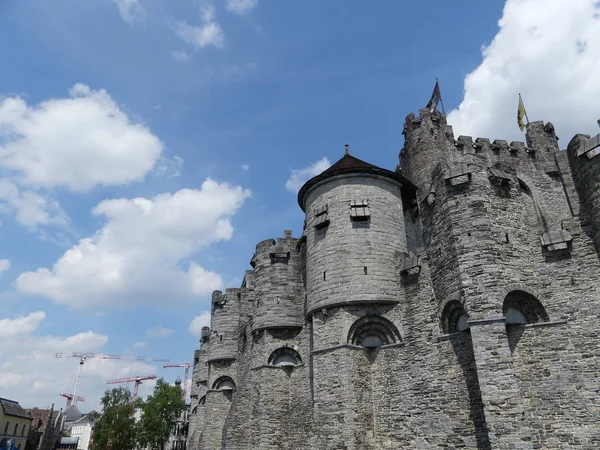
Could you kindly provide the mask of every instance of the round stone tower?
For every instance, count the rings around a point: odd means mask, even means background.
[[[306,261],[307,315],[321,308],[342,305],[398,303],[399,299],[398,266],[406,249],[401,180],[395,173],[372,165],[352,156],[346,151],[346,155],[324,172],[308,181],[299,191],[298,198],[300,206],[306,214]]]
[[[304,299],[300,288],[302,284],[301,273],[301,260],[300,253],[297,248],[296,240],[292,236],[291,231],[285,231],[286,236],[275,241],[271,239],[260,242],[256,247],[256,251],[253,259],[256,306],[255,318],[253,322],[253,331],[272,328],[301,328],[303,324],[302,306]]]
[[[212,297],[211,335],[207,361],[234,360],[238,357],[238,333],[240,300],[231,289],[224,296],[222,292],[217,290],[213,292]]]

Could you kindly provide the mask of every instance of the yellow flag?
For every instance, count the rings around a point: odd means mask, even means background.
[[[523,131],[525,127],[524,118],[527,118],[527,116],[523,102],[520,93],[519,96],[519,101],[518,106],[517,117],[518,125],[521,131]]]

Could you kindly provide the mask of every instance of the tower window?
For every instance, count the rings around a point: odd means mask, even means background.
[[[400,334],[393,323],[387,319],[383,317],[375,315],[368,315],[357,320],[350,328],[348,336],[348,342],[355,345],[359,345],[368,349],[372,349],[402,341],[401,340]]]
[[[222,376],[217,379],[213,384],[213,389],[218,390],[234,390],[237,388],[236,387],[235,383],[231,377],[226,376]]]
[[[288,347],[283,347],[274,351],[270,356],[268,360],[269,365],[284,367],[290,367],[295,366],[302,363],[302,360],[298,352],[292,348]]]
[[[532,295],[526,292],[517,290],[510,293],[505,298],[503,306],[503,311],[507,325],[523,325],[533,323],[549,321],[549,317],[544,307],[540,301]]]
[[[457,300],[453,300],[446,305],[442,313],[441,322],[442,328],[444,333],[449,333],[465,331],[469,329],[468,321],[469,317],[464,307],[461,302]]]
[[[328,226],[330,222],[328,218],[328,205],[325,205],[325,206],[315,209],[315,213],[314,226],[316,229],[320,229],[324,228]]]
[[[350,200],[350,214],[351,220],[356,221],[368,221],[370,217],[370,212],[368,204],[368,200]]]

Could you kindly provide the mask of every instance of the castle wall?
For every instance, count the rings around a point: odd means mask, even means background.
[[[430,321],[436,309],[427,296],[421,296],[396,307],[383,307],[366,311],[361,307],[345,307],[328,309],[327,314],[316,312],[313,320],[314,342],[327,342],[327,347],[315,347],[313,351],[315,388],[314,421],[314,435],[309,447],[326,449],[433,448],[452,443],[459,447],[476,445],[475,431],[481,424],[474,424],[474,417],[481,421],[481,407],[476,403],[478,396],[474,360],[467,344],[470,335],[460,336],[451,344],[436,341],[439,334],[438,324]],[[352,324],[366,313],[377,313],[393,322],[401,330],[402,342],[375,350],[368,350],[347,344],[347,333]]]
[[[306,238],[307,313],[326,306],[359,302],[397,302],[399,294],[396,270],[401,252],[406,251],[400,184],[387,178],[362,175],[347,175],[330,179],[316,186],[308,192],[306,199],[307,223]],[[369,221],[353,222],[350,215],[351,209],[350,203],[354,200],[368,200],[368,208],[371,216]],[[317,209],[327,207],[328,226],[320,229],[315,228]]]
[[[228,443],[224,448],[231,449],[254,448],[267,449],[304,448],[310,428],[312,404],[310,390],[308,335],[306,330],[292,329],[255,331],[253,338],[253,349],[248,364],[249,369],[246,381],[237,394],[248,398],[243,409],[235,410],[236,424],[228,435]],[[292,348],[300,354],[302,361],[300,365],[293,367],[277,367],[268,364],[269,357],[274,351],[284,347]]]
[[[443,115],[423,110],[421,119],[409,116],[405,130],[407,140],[401,159],[402,174],[418,184],[417,204],[403,211],[400,182],[367,172],[334,175],[311,186],[304,198],[307,214],[304,243],[290,237],[260,242],[240,290],[227,289],[225,302],[214,302],[211,342],[204,350],[208,366],[194,368],[194,378],[208,380],[193,389],[197,397],[206,390],[206,403],[190,424],[190,433],[203,434],[195,449],[380,449],[475,448],[480,449],[599,448],[600,341],[596,323],[600,314],[600,263],[594,243],[600,224],[600,172],[596,158],[576,156],[578,138],[569,146],[569,168],[565,151],[560,153],[552,124],[529,123],[525,143],[460,136],[455,142]],[[393,342],[367,349],[356,339],[358,324],[373,326],[362,335],[372,338],[385,326]],[[281,347],[297,351],[303,361],[294,367],[273,367],[268,357]],[[369,221],[354,222],[350,214],[350,201],[368,200]],[[223,392],[211,389],[222,375],[235,380],[236,390]],[[314,228],[325,207],[328,224]]]

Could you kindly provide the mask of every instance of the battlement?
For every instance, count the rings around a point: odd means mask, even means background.
[[[426,108],[419,110],[419,116],[415,116],[412,112],[406,116],[404,124],[403,135],[413,130],[420,128],[424,125],[434,125],[445,131],[445,133],[453,136],[452,127],[447,124],[446,114],[440,112],[436,110],[433,112]]]

